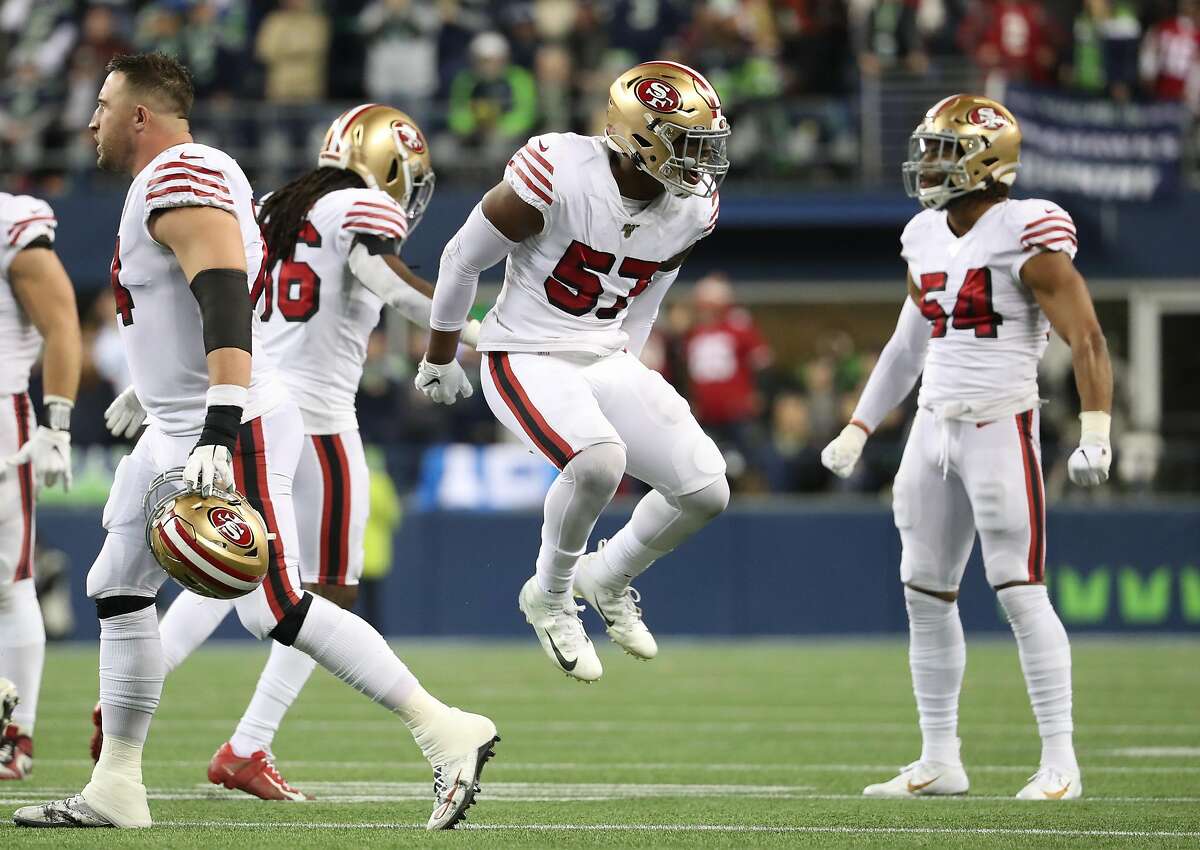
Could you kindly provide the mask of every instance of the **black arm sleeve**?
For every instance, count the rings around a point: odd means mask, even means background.
[[[32,248],[40,248],[53,249],[53,244],[50,238],[45,235],[37,237],[24,246],[21,250],[24,250]]]
[[[252,309],[246,272],[233,269],[205,269],[197,274],[192,281],[191,290],[200,307],[206,353],[221,348],[237,348],[252,353]]]

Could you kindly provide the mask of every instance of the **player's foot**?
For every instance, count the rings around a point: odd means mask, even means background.
[[[637,605],[641,597],[633,587],[627,586],[617,593],[599,582],[599,551],[582,556],[579,560],[573,592],[591,605],[604,621],[607,633],[612,640],[629,654],[644,661],[654,658],[658,650],[656,641],[642,619],[642,611]]]
[[[593,646],[582,625],[578,614],[584,607],[576,605],[569,593],[562,594],[565,598],[560,602],[539,587],[535,575],[526,582],[519,595],[519,607],[534,630],[546,654],[557,668],[569,676],[588,683],[598,680],[602,673],[602,666]]]
[[[102,715],[101,704],[97,702],[92,711],[92,722],[93,728],[89,744],[90,753],[93,763],[98,762],[103,744],[103,738]]]
[[[14,823],[19,826],[36,827],[71,827],[78,828],[115,827],[115,823],[96,811],[84,801],[82,796],[78,794],[63,800],[23,807],[17,810],[13,816]]]
[[[1066,800],[1077,799],[1082,796],[1082,783],[1079,771],[1068,771],[1050,767],[1041,767],[1030,779],[1027,784],[1015,797],[1020,800]]]
[[[33,745],[30,736],[23,734],[18,726],[10,723],[5,729],[0,741],[0,780],[19,780],[27,778],[33,771]]]
[[[296,801],[307,801],[315,798],[291,786],[280,774],[270,753],[260,750],[247,757],[239,757],[233,751],[230,743],[226,742],[216,752],[210,762],[207,773],[209,781],[232,790],[239,790],[264,800]]]
[[[434,807],[427,824],[427,830],[449,830],[466,819],[466,811],[473,803],[480,790],[479,780],[483,767],[494,754],[494,745],[500,740],[494,723],[486,717],[450,708],[439,712],[429,721],[412,729],[415,741],[432,765],[434,774]]]
[[[920,796],[947,795],[959,795],[967,793],[970,785],[963,766],[917,761],[902,769],[897,776],[885,782],[866,786],[863,791],[864,796],[882,798],[912,798]]]
[[[7,729],[16,707],[20,701],[19,693],[14,683],[6,678],[0,677],[0,730]]]

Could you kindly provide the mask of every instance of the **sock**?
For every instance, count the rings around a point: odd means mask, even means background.
[[[316,664],[312,658],[297,649],[273,642],[268,660],[259,678],[255,692],[240,721],[230,742],[234,754],[240,757],[248,757],[260,750],[269,752],[275,735],[284,716],[309,678]]]
[[[156,610],[152,605],[133,612],[101,619],[100,652],[100,698],[106,742],[111,735],[139,748],[145,743],[153,715],[158,705],[165,676]]]
[[[999,590],[997,595],[1007,615],[1018,646],[1019,655],[1032,707],[1043,743],[1041,765],[1067,771],[1078,771],[1078,766],[1072,742],[1072,699],[1070,646],[1066,631],[1051,604],[1045,585],[1020,585]]]
[[[599,559],[601,584],[619,592],[657,560],[672,551],[724,510],[730,496],[727,480],[723,477],[698,491],[671,499],[656,491],[651,491],[638,502],[629,521],[603,548]]]
[[[562,470],[551,486],[545,501],[541,544],[536,563],[536,574],[539,587],[547,593],[566,594],[571,590],[577,559],[585,552],[589,537],[603,509],[611,500],[624,473],[626,455],[622,446],[611,443],[603,443],[586,448],[574,457]]]
[[[354,614],[321,597],[313,595],[311,604],[294,644],[297,649],[305,653],[336,677],[392,711],[403,711],[418,686],[417,679],[394,653],[376,630]]]
[[[45,630],[33,580],[27,579],[11,583],[0,583],[0,675],[11,680],[16,687],[20,699],[11,721],[19,726],[23,734],[32,735],[36,717],[45,652]]]
[[[211,599],[184,590],[176,597],[159,624],[166,674],[175,669],[210,636],[224,618],[234,607],[234,600]]]
[[[904,591],[909,621],[910,638],[909,659],[922,736],[921,761],[953,765],[961,765],[957,729],[959,697],[966,663],[966,647],[957,604],[905,587]]]

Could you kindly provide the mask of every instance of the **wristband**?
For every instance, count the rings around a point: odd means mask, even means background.
[[[43,413],[46,426],[55,431],[69,431],[71,414],[74,406],[73,400],[58,395],[43,395]]]
[[[245,408],[248,396],[248,388],[234,384],[221,384],[210,386],[206,394],[206,405],[210,407],[220,405]]]
[[[1111,415],[1103,411],[1084,411],[1079,414],[1081,425],[1081,438],[1090,435],[1098,436],[1106,442],[1110,440]]]
[[[849,424],[857,427],[863,431],[866,436],[871,436],[871,431],[861,420],[854,418],[850,420]]]
[[[243,410],[241,407],[232,405],[217,405],[208,407],[203,429],[196,446],[211,445],[217,445],[225,447],[232,453],[237,443]]]

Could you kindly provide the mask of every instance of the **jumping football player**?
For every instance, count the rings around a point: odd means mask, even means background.
[[[435,177],[425,136],[408,115],[389,107],[369,104],[350,109],[332,122],[314,169],[264,198],[258,217],[268,249],[267,269],[252,296],[262,321],[263,341],[300,411],[306,436],[295,477],[292,498],[299,534],[302,587],[349,610],[355,604],[363,563],[363,536],[368,516],[368,471],[357,423],[355,399],[370,336],[385,304],[420,326],[428,328],[433,287],[413,273],[398,256],[399,248],[417,227],[432,196]],[[274,762],[271,746],[282,719],[311,674],[316,661],[297,649],[275,642],[254,694],[232,738],[220,747],[209,764],[209,780],[265,799],[301,801],[310,798],[285,781]],[[166,673],[170,673],[216,629],[235,603],[184,592],[178,596],[160,623]],[[117,434],[133,437],[146,417],[131,388],[115,401],[112,424]],[[479,322],[471,321],[464,336],[474,345]],[[98,736],[93,742],[93,757],[99,756]]]
[[[33,578],[36,490],[60,482],[68,490],[71,482],[70,419],[79,382],[81,363],[81,338],[73,287],[53,248],[56,220],[50,207],[43,200],[0,193],[0,462],[0,503],[6,507],[0,517],[0,780],[25,779],[33,769],[33,733],[44,659],[45,632]],[[43,423],[36,428],[28,394],[29,376],[45,341],[43,373]]]
[[[568,675],[589,682],[599,678],[603,669],[580,621],[573,594],[583,597],[604,620],[609,636],[632,656],[653,659],[658,649],[642,618],[632,580],[723,511],[730,497],[722,456],[669,383],[638,360],[662,300],[693,245],[712,231],[718,216],[718,187],[727,170],[726,145],[730,132],[716,92],[698,72],[673,62],[657,61],[639,65],[621,75],[611,86],[605,135],[596,137],[552,133],[534,137],[510,159],[502,180],[484,196],[443,252],[435,294],[429,348],[418,369],[416,386],[435,401],[449,404],[474,392],[455,356],[460,330],[473,302],[480,272],[507,258],[504,289],[483,323],[478,348],[487,353],[481,379],[489,407],[507,428],[560,469],[547,497],[536,571],[520,591],[519,605],[553,664]],[[655,488],[636,507],[630,522],[596,553],[584,554],[592,528],[626,472]]]
[[[118,57],[111,62],[91,124],[101,169],[131,174],[132,180],[122,215],[111,278],[117,301],[117,320],[138,398],[150,423],[132,453],[121,461],[103,518],[108,537],[87,579],[101,622],[100,699],[106,736],[88,786],[68,799],[18,809],[13,820],[27,826],[142,827],[152,824],[141,774],[142,749],[162,690],[164,667],[154,600],[165,574],[146,545],[142,496],[160,473],[182,465],[184,482],[203,496],[236,485],[267,523],[270,561],[265,581],[237,602],[238,617],[252,634],[299,648],[339,678],[399,715],[434,768],[434,806],[428,829],[452,828],[472,802],[480,769],[492,751],[496,728],[489,719],[445,706],[427,693],[374,629],[351,613],[298,587],[297,532],[291,499],[292,484],[304,441],[301,414],[276,374],[272,359],[256,340],[259,325],[250,301],[251,282],[264,263],[263,242],[252,209],[251,188],[235,161],[219,150],[193,142],[187,125],[194,92],[186,69],[161,53]],[[219,571],[224,565],[212,554],[203,560]]]
[[[902,540],[901,574],[910,626],[910,664],[923,741],[921,756],[892,780],[865,788],[866,796],[897,797],[966,793],[968,785],[957,738],[958,703],[965,664],[965,645],[956,599],[968,556],[978,532],[986,574],[1011,625],[1042,742],[1041,766],[1016,796],[1026,800],[1076,799],[1082,793],[1081,777],[1072,742],[1071,656],[1067,634],[1050,602],[1044,581],[1045,501],[1041,469],[1037,368],[1052,326],[1070,346],[1082,408],[1080,445],[1069,458],[1069,475],[1077,485],[1092,486],[1107,480],[1111,458],[1109,439],[1112,375],[1106,344],[1085,282],[1073,264],[1078,242],[1071,216],[1052,201],[1007,199],[1019,165],[1020,130],[1014,116],[1001,104],[979,96],[953,95],[931,107],[911,137],[909,158],[903,168],[907,192],[925,207],[904,229],[901,239],[909,292],[893,337],[885,347],[846,428],[822,452],[823,463],[842,478],[850,474],[871,431],[907,395],[923,371],[918,410],[894,483],[894,518]]]

